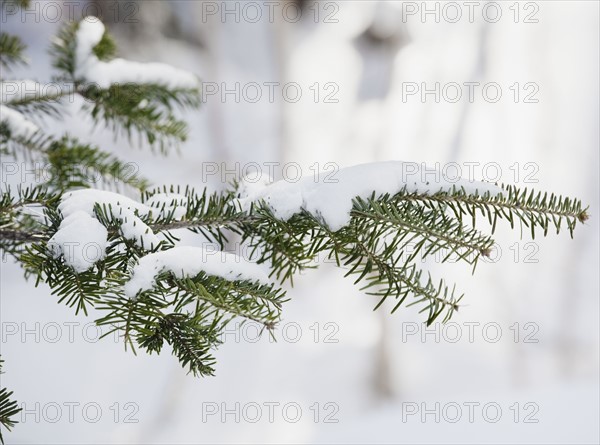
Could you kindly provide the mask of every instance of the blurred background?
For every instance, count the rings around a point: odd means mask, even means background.
[[[420,162],[472,179],[498,181],[578,197],[590,206],[591,219],[570,239],[567,232],[533,240],[516,230],[499,230],[493,260],[480,263],[474,276],[464,264],[424,264],[435,277],[444,277],[465,293],[464,305],[449,325],[424,326],[422,314],[407,308],[390,315],[390,306],[373,311],[376,301],[360,292],[330,263],[296,277],[275,342],[251,325],[230,330],[217,353],[217,377],[199,379],[187,375],[167,350],[160,356],[133,355],[113,338],[96,341],[100,332],[85,318],[58,304],[45,287],[25,282],[17,265],[3,260],[1,268],[1,353],[6,362],[1,384],[10,388],[25,410],[15,430],[4,438],[9,443],[599,443],[599,230],[598,226],[599,106],[599,3],[587,1],[493,2],[291,1],[262,2],[154,1],[34,2],[28,14],[3,17],[2,28],[22,37],[29,46],[30,65],[10,75],[48,83],[52,74],[48,44],[64,20],[97,14],[115,36],[122,57],[140,61],[160,61],[197,73],[204,81],[203,107],[187,115],[192,134],[180,150],[165,157],[131,147],[76,113],[81,103],[70,103],[71,116],[47,126],[57,134],[66,131],[96,143],[139,165],[139,170],[155,184],[187,184],[218,189],[251,163],[284,179],[371,161],[398,160]]]

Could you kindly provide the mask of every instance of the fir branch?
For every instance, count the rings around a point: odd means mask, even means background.
[[[254,217],[240,226],[243,234],[242,242],[248,242],[251,257],[257,255],[256,262],[260,264],[268,263],[271,269],[271,275],[281,282],[288,281],[293,285],[293,276],[299,271],[312,267],[313,260],[319,251],[313,247],[319,242],[318,231],[314,229],[318,226],[318,222],[307,212],[295,215],[289,221],[283,221],[275,217],[266,204],[262,203],[252,207],[250,214]],[[307,239],[312,240],[312,244],[307,244]]]
[[[576,225],[589,217],[578,200],[505,186],[503,195],[471,194],[462,189],[430,194],[401,192],[353,199],[349,222],[337,231],[331,230],[322,216],[303,209],[283,221],[266,201],[255,202],[248,208],[242,207],[235,191],[210,192],[170,187],[144,192],[147,184],[138,174],[124,176],[129,170],[124,162],[94,146],[68,136],[52,138],[39,131],[26,139],[13,135],[7,121],[0,123],[0,152],[16,159],[41,160],[53,168],[41,187],[18,188],[14,195],[8,190],[0,196],[0,249],[18,259],[27,276],[48,284],[59,302],[74,308],[76,313],[91,314],[94,308],[101,314],[95,323],[123,336],[125,347],[140,347],[150,354],[159,353],[167,343],[184,368],[195,375],[213,375],[215,362],[212,352],[220,343],[220,336],[230,321],[237,319],[259,323],[271,333],[280,320],[287,293],[279,287],[246,280],[230,280],[194,269],[195,277],[162,270],[154,277],[150,288],[126,299],[124,286],[132,279],[136,265],[148,254],[174,248],[178,242],[176,230],[187,229],[224,248],[231,234],[241,238],[254,262],[268,265],[271,277],[292,283],[297,272],[317,265],[315,260],[323,253],[332,260],[368,294],[377,297],[376,310],[386,301],[393,301],[392,313],[402,306],[417,306],[428,324],[441,317],[445,322],[458,310],[461,297],[442,280],[434,281],[415,260],[419,254],[424,258],[443,251],[443,262],[454,255],[474,266],[482,255],[487,256],[494,240],[476,227],[479,216],[487,220],[494,234],[499,219],[529,229],[533,238],[539,230],[568,228],[572,236]],[[9,105],[27,119],[37,111],[59,118],[62,97],[81,95],[94,122],[112,129],[115,135],[139,140],[164,153],[186,139],[189,128],[177,113],[200,106],[200,88],[171,88],[158,84],[109,84],[105,89],[78,75],[76,53],[77,22],[62,28],[50,51],[60,78],[74,87],[11,101]],[[94,210],[85,209],[84,222],[94,217],[93,226],[104,225],[107,235],[105,251],[89,268],[77,273],[60,252],[50,250],[49,240],[56,234],[69,211],[59,205],[66,189],[90,186],[89,172],[98,173],[100,187],[131,186],[141,191],[141,201],[129,209],[118,204],[91,202]],[[21,61],[23,47],[18,39],[2,34],[0,38],[0,65]],[[92,53],[101,60],[109,61],[117,52],[114,41],[106,31]],[[7,400],[11,394],[2,390],[0,397],[0,422],[10,427],[15,405]],[[153,239],[151,248],[123,229],[127,217]]]
[[[475,264],[480,255],[488,256],[493,243],[492,237],[482,235],[479,231],[462,226],[460,221],[452,218],[439,211],[432,211],[409,202],[396,203],[389,195],[385,195],[376,200],[374,196],[367,200],[356,198],[351,215],[356,219],[357,233],[373,233],[373,243],[387,236],[392,236],[395,249],[415,248],[413,252],[407,261],[411,261],[424,248],[423,258],[442,250],[447,252],[442,262],[448,260],[452,254],[457,254],[459,259]]]
[[[0,425],[7,429],[9,432],[18,422],[14,418],[21,410],[16,401],[10,399],[13,393],[5,388],[0,388]],[[2,374],[2,364],[4,361],[0,356],[0,374]],[[0,430],[0,443],[4,444],[1,428]]]
[[[40,131],[38,131],[28,137],[24,137],[19,135],[14,135],[9,127],[5,122],[0,122],[0,153],[13,158],[17,160],[20,159],[27,161],[33,162],[37,160],[45,160],[44,155],[47,148],[54,139]]]
[[[210,276],[202,273],[193,279],[173,279],[172,284],[179,290],[187,293],[197,299],[234,316],[257,322],[269,329],[273,328],[279,320],[282,305],[285,301],[285,292],[276,288],[246,281],[235,281],[231,282],[218,277]]]
[[[75,21],[62,27],[54,38],[49,51],[52,58],[52,66],[58,70],[61,74],[58,79],[66,80],[75,84],[76,59],[75,58],[77,41],[76,36],[78,25]]]
[[[492,226],[492,233],[495,233],[497,221],[501,219],[507,220],[513,229],[517,220],[521,227],[527,227],[533,239],[537,229],[541,229],[545,237],[550,227],[554,227],[558,235],[564,220],[572,237],[577,222],[583,223],[589,218],[587,208],[583,208],[580,200],[564,197],[559,195],[518,188],[511,185],[503,185],[502,189],[506,192],[501,195],[494,196],[490,194],[477,195],[469,194],[460,188],[449,192],[441,192],[431,195],[402,192],[395,196],[398,201],[417,201],[433,210],[444,210],[448,207],[461,223],[464,219],[470,219],[471,225],[475,226],[478,211]]]
[[[11,35],[2,31],[0,34],[0,64],[3,68],[8,69],[13,65],[26,63],[26,59],[23,54],[26,46],[18,36]]]
[[[87,316],[90,308],[95,306],[109,290],[105,278],[105,270],[102,264],[88,271],[77,273],[70,267],[66,265],[62,257],[55,258],[45,242],[26,246],[25,251],[20,257],[23,267],[31,274],[37,277],[36,285],[43,280],[50,287],[52,294],[58,296],[58,303],[64,303],[75,310],[76,315],[80,312]]]
[[[329,258],[335,258],[337,265],[349,268],[344,276],[355,276],[355,284],[366,281],[361,290],[369,290],[368,294],[381,298],[375,308],[379,308],[389,296],[394,295],[398,301],[391,311],[395,312],[410,294],[416,299],[409,305],[418,304],[425,304],[420,312],[428,311],[427,324],[431,324],[441,314],[446,311],[444,320],[448,320],[458,308],[458,303],[462,297],[455,297],[454,290],[450,290],[441,280],[436,287],[430,276],[424,283],[422,279],[422,270],[417,269],[417,264],[410,264],[402,258],[402,252],[398,247],[398,240],[392,241],[378,252],[379,238],[371,233],[365,232],[363,226],[352,224],[336,232],[331,232],[325,225],[321,225],[321,230],[326,234],[330,241],[324,244],[323,250],[329,250]],[[368,289],[375,287],[374,292]]]
[[[140,135],[149,146],[158,148],[161,153],[166,153],[170,146],[175,146],[186,140],[188,131],[186,123],[177,119],[171,111],[173,103],[195,105],[200,103],[196,99],[197,92],[193,90],[181,90],[171,91],[159,85],[113,84],[109,89],[102,89],[90,84],[86,89],[79,90],[82,96],[88,100],[85,106],[90,111],[92,118],[98,122],[102,122],[117,135],[124,136],[131,142],[134,135]]]
[[[157,84],[114,84],[105,89],[76,76],[76,59],[75,61],[77,23],[72,23],[62,28],[52,46],[51,53],[54,58],[54,66],[62,72],[61,78],[75,84],[75,92],[86,100],[86,107],[96,122],[102,122],[117,135],[125,136],[131,142],[134,134],[140,136],[140,142],[144,141],[152,147],[157,147],[163,154],[172,146],[176,146],[187,138],[187,126],[185,122],[176,118],[173,112],[175,109],[198,108],[200,104],[200,91],[196,89],[170,88]],[[106,31],[100,42],[93,50],[100,60],[110,60],[114,55],[116,48],[113,39]]]
[[[164,187],[149,191],[143,194],[142,201],[147,204],[156,194],[183,194],[186,198],[184,204],[186,213],[180,218],[175,217],[176,210],[182,206],[175,203],[171,204],[171,210],[167,211],[167,204],[165,203],[158,207],[154,205],[152,219],[147,221],[148,225],[156,232],[168,232],[172,230],[187,229],[195,233],[202,235],[205,239],[216,242],[223,248],[227,238],[226,231],[241,234],[240,226],[245,223],[255,221],[253,216],[239,211],[233,201],[233,196],[229,191],[210,193],[205,188],[200,195],[193,189],[186,187],[183,191],[178,187]]]
[[[33,117],[37,115],[48,116],[54,119],[61,118],[67,109],[61,107],[61,99],[68,97],[74,97],[77,93],[77,85],[69,84],[61,84],[57,82],[46,84],[35,82],[28,80],[2,80],[5,98],[5,105],[29,117]]]
[[[164,342],[171,344],[182,365],[189,368],[190,372],[200,375],[213,375],[214,358],[208,352],[220,343],[219,336],[227,324],[237,316],[260,323],[270,330],[274,328],[279,317],[285,293],[273,287],[242,281],[229,281],[219,277],[207,275],[203,272],[192,278],[177,278],[169,273],[161,273],[155,280],[155,286],[150,290],[142,293],[132,300],[127,299],[118,294],[103,298],[96,307],[100,310],[109,312],[105,316],[97,320],[97,324],[111,326],[110,333],[121,330],[127,344],[135,348],[132,339],[135,338],[139,346],[151,353],[160,351]],[[167,310],[175,311],[164,315]]]
[[[14,193],[12,188],[8,186],[4,187],[0,191],[0,214],[5,215],[9,212],[26,206],[35,205],[40,205],[49,207],[56,206],[60,200],[60,196],[52,192],[45,187],[41,186],[28,186],[18,185]]]
[[[173,353],[179,360],[182,366],[195,376],[201,376],[214,375],[214,366],[216,361],[209,351],[219,343],[217,333],[222,329],[218,327],[219,319],[215,318],[211,323],[205,324],[195,317],[179,313],[173,313],[164,316],[160,319],[151,335],[140,336],[140,346],[144,348],[150,353],[160,351],[164,342],[169,343],[173,349]],[[208,318],[204,315],[203,319]]]
[[[48,239],[46,226],[40,222],[43,218],[43,207],[55,205],[59,197],[51,194],[43,187],[26,187],[18,186],[14,192],[8,187],[4,187],[0,193],[0,249],[4,254],[8,254],[18,258],[26,244],[43,241]]]
[[[107,314],[95,320],[98,326],[106,326],[110,328],[102,337],[117,333],[122,333],[125,349],[129,346],[134,353],[136,353],[135,339],[139,344],[145,335],[152,335],[155,328],[155,321],[163,316],[163,311],[170,306],[168,302],[158,296],[147,294],[142,298],[132,299],[125,298],[121,292],[108,292],[97,306],[98,310]],[[113,286],[113,290],[122,286],[126,276],[125,272],[117,272],[113,269],[110,273]]]
[[[560,228],[559,217],[580,220],[586,215],[578,202],[564,198],[540,198],[514,190],[506,197],[466,195],[463,190],[430,195],[401,193],[354,200],[349,224],[334,233],[321,218],[303,210],[285,221],[276,218],[265,202],[254,203],[247,212],[240,209],[233,192],[210,193],[171,187],[145,192],[141,198],[152,210],[138,218],[153,230],[166,234],[167,241],[156,246],[158,250],[171,248],[176,240],[168,231],[185,228],[222,243],[226,238],[226,231],[237,232],[252,249],[251,255],[258,263],[268,262],[273,275],[282,281],[291,280],[296,271],[314,265],[314,259],[323,252],[337,263],[368,294],[378,298],[376,309],[392,296],[394,300],[393,313],[401,306],[418,306],[429,324],[440,317],[446,322],[459,308],[460,296],[442,280],[435,282],[423,272],[414,260],[419,252],[425,257],[445,250],[444,262],[453,254],[473,265],[480,256],[488,254],[493,239],[463,224],[480,211],[492,225],[498,219],[507,219],[513,226],[520,213],[522,222],[547,227],[553,221]],[[58,228],[61,218],[55,202],[47,202],[46,214],[49,221],[40,241],[33,243],[20,258],[30,272],[49,284],[59,300],[85,313],[92,307],[108,313],[96,322],[123,333],[125,343],[135,351],[134,341],[149,353],[159,352],[164,342],[170,343],[180,361],[193,373],[201,375],[213,374],[213,359],[208,350],[217,344],[206,340],[234,318],[256,321],[271,332],[279,319],[286,294],[278,288],[248,282],[230,281],[201,272],[197,276],[182,278],[166,271],[155,277],[154,287],[132,300],[123,297],[123,286],[131,278],[131,267],[148,251],[122,235],[112,209],[97,204],[93,213],[108,230],[109,242],[105,260],[97,262],[91,271],[77,274],[47,250],[46,241]],[[22,204],[45,198],[29,191]],[[10,210],[19,202],[4,198],[0,205]],[[213,331],[202,330],[215,319],[219,320]],[[537,219],[524,217],[532,214],[538,215]]]
[[[60,190],[66,190],[71,188],[92,186],[99,188],[103,185],[110,189],[119,189],[123,184],[143,191],[148,186],[148,181],[140,176],[137,172],[137,168],[132,168],[132,164],[123,162],[110,154],[88,144],[82,144],[76,139],[65,136],[50,145],[47,151],[48,160],[52,168],[51,170],[52,176],[48,182],[50,186]]]
[[[62,74],[57,78],[65,80],[76,85],[80,85],[85,82],[85,79],[78,79],[75,74],[77,61],[76,59],[77,31],[79,27],[79,22],[72,22],[63,26],[53,40],[50,49],[50,54],[53,59],[53,67],[57,69]],[[93,49],[94,54],[101,60],[109,60],[115,56],[117,48],[115,41],[109,33],[105,32],[100,41]]]

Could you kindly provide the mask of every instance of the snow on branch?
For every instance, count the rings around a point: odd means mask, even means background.
[[[150,250],[156,247],[160,241],[153,231],[141,218],[146,218],[151,220],[156,217],[167,215],[174,220],[180,219],[184,216],[187,203],[187,199],[184,195],[164,193],[156,193],[144,204],[118,193],[94,189],[81,189],[64,194],[58,207],[63,217],[67,218],[77,212],[83,212],[91,217],[95,217],[98,206],[104,210],[103,214],[108,216],[109,221],[119,223],[119,231],[125,239],[133,240],[140,248]]]
[[[438,176],[435,180],[430,178],[436,172],[416,163],[396,161],[363,164],[341,169],[336,172],[335,178],[329,179],[323,174],[316,178],[308,176],[296,182],[278,181],[264,187],[255,186],[251,188],[243,187],[240,203],[245,210],[252,204],[262,200],[268,205],[278,219],[286,220],[305,209],[314,216],[322,218],[332,231],[336,231],[347,225],[350,221],[354,198],[368,199],[372,195],[378,196],[388,194],[393,195],[401,191],[426,195],[432,195],[441,191],[450,192],[454,190],[462,190],[469,195],[498,195],[504,193],[501,188],[491,183],[463,180],[449,181]]]
[[[132,277],[125,285],[125,293],[129,298],[133,298],[140,292],[151,289],[154,284],[154,279],[159,273],[167,271],[179,278],[193,277],[204,271],[208,275],[220,277],[229,281],[250,281],[270,285],[271,283],[265,271],[259,266],[235,254],[200,247],[182,246],[150,254],[140,259],[139,263],[133,268]]]
[[[452,182],[428,182],[416,164],[397,162],[380,163],[360,165],[340,170],[335,182],[327,182],[320,178],[307,177],[295,183],[282,180],[260,188],[255,187],[251,195],[238,200],[244,211],[248,212],[252,203],[263,202],[267,204],[276,218],[285,221],[304,210],[321,219],[333,231],[337,231],[350,223],[352,209],[356,199],[367,199],[371,196],[394,195],[402,191],[426,195],[438,192],[455,190],[457,186],[473,195],[494,193],[501,194],[503,189],[487,183],[462,181]],[[152,220],[169,214],[171,220],[181,220],[187,212],[187,196],[175,193],[157,193],[150,196],[145,204],[114,192],[92,189],[84,189],[66,193],[57,207],[64,219],[58,231],[49,242],[58,244],[57,254],[65,255],[68,243],[72,242],[79,247],[70,249],[75,254],[66,262],[77,271],[88,270],[94,263],[81,260],[86,244],[95,243],[102,252],[96,259],[102,259],[106,246],[106,231],[100,239],[88,229],[99,226],[94,210],[99,206],[105,209],[110,222],[118,221],[120,234],[126,239],[132,240],[142,249],[151,250],[157,247],[160,240],[149,225]],[[79,231],[83,226],[87,230]],[[84,238],[87,232],[89,239]]]
[[[67,215],[61,223],[58,230],[48,242],[48,246],[55,258],[63,257],[67,265],[73,268],[75,272],[80,273],[89,270],[98,261],[104,259],[108,238],[108,233],[106,228],[95,218],[83,211],[77,210]],[[93,252],[89,251],[93,248]]]
[[[94,52],[94,48],[101,42],[105,32],[105,28],[101,21],[95,17],[90,16],[85,18],[80,22],[76,35],[76,75],[105,89],[114,84],[124,84],[128,83],[143,84],[157,84],[172,89],[196,89],[200,87],[200,81],[194,74],[162,63],[141,63],[118,58],[108,61],[101,61]]]
[[[26,140],[31,138],[39,131],[39,127],[28,119],[21,113],[4,105],[0,104],[0,123],[7,125],[11,138]]]
[[[272,329],[279,319],[286,292],[269,281],[291,282],[296,272],[315,265],[320,254],[332,260],[368,294],[376,298],[376,307],[391,299],[394,312],[401,306],[418,305],[429,325],[439,318],[447,321],[458,310],[462,295],[442,280],[434,281],[415,258],[442,254],[442,263],[454,257],[475,267],[479,257],[488,255],[494,239],[476,229],[476,212],[489,221],[493,231],[498,219],[531,227],[532,237],[538,228],[546,233],[552,224],[559,231],[563,221],[571,233],[577,223],[586,221],[588,215],[578,200],[481,182],[445,181],[430,171],[409,163],[393,162],[360,165],[339,171],[334,182],[326,182],[324,177],[302,179],[295,183],[280,181],[269,184],[241,180],[239,188],[211,194],[173,188],[146,192],[139,201],[117,193],[92,189],[81,189],[65,193],[58,202],[48,203],[46,232],[21,257],[29,270],[46,280],[61,300],[84,311],[91,305],[109,313],[98,321],[122,332],[130,345],[135,334],[139,344],[150,352],[157,351],[164,340],[178,348],[180,361],[195,373],[212,374],[210,350],[216,343],[188,342],[179,330],[195,331],[194,320],[201,320],[209,335],[216,335],[231,318],[240,317],[261,323],[266,329]],[[231,233],[241,234],[241,243],[250,249],[248,258],[204,247],[193,247],[170,232],[188,228],[203,241],[217,241],[223,247]],[[70,285],[72,279],[85,284],[82,288]],[[96,256],[89,258],[90,245]],[[16,204],[7,201],[7,209]]]
[[[428,324],[439,318],[447,320],[458,310],[462,295],[442,280],[436,281],[426,273],[420,260],[441,253],[442,263],[454,257],[474,267],[480,257],[489,254],[497,221],[528,228],[531,234],[566,228],[573,235],[574,228],[588,219],[587,210],[578,199],[508,186],[443,178],[439,173],[415,163],[394,161],[359,165],[338,171],[333,178],[323,174],[293,182],[246,177],[234,188],[214,193],[174,187],[146,191],[147,182],[136,175],[123,176],[128,166],[99,148],[70,137],[49,137],[30,119],[35,111],[60,118],[59,98],[77,94],[86,100],[82,111],[118,134],[164,151],[186,139],[188,127],[175,111],[200,107],[200,81],[194,74],[159,63],[142,63],[113,58],[117,46],[98,19],[89,17],[78,23],[65,24],[51,46],[52,64],[59,72],[56,78],[72,85],[44,95],[40,84],[32,80],[0,82],[0,151],[16,159],[24,155],[53,167],[49,180],[0,193],[0,249],[17,259],[29,276],[47,284],[59,302],[87,314],[90,307],[104,312],[96,322],[122,334],[126,345],[138,346],[152,354],[168,343],[184,368],[197,375],[212,375],[214,359],[211,354],[228,322],[237,317],[258,322],[271,331],[279,321],[286,291],[272,281],[292,283],[296,272],[317,265],[319,257],[331,260],[380,305],[391,299],[393,312],[402,306],[418,305]],[[89,167],[103,178],[100,184],[110,188],[109,181],[131,187],[140,198],[89,187],[93,184],[76,167]],[[22,61],[21,40],[0,35],[0,65]],[[247,249],[248,259],[223,251],[234,236]],[[190,246],[207,242],[218,244],[222,251]],[[478,228],[481,217],[489,223],[490,235]]]

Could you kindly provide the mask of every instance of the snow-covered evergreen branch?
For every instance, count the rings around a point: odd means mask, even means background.
[[[550,228],[572,230],[589,216],[579,200],[482,182],[427,182],[416,164],[397,162],[367,164],[339,170],[335,181],[311,177],[295,183],[281,181],[259,185],[244,177],[222,192],[166,187],[148,190],[148,182],[138,175],[123,175],[127,164],[99,148],[66,135],[50,136],[34,119],[40,112],[51,118],[61,117],[61,98],[76,94],[86,99],[85,109],[95,121],[131,138],[136,134],[149,144],[165,152],[186,138],[187,124],[175,117],[175,110],[199,107],[200,82],[194,75],[163,64],[142,64],[114,58],[116,46],[98,19],[89,18],[64,27],[51,48],[59,78],[74,87],[54,94],[27,96],[25,91],[39,90],[37,81],[1,81],[0,148],[4,156],[27,161],[43,160],[52,170],[35,184],[3,185],[0,201],[0,248],[23,266],[27,277],[48,285],[58,300],[80,313],[97,315],[97,323],[121,334],[127,347],[159,353],[167,343],[183,366],[195,375],[213,375],[215,362],[211,351],[219,345],[222,332],[233,319],[253,320],[272,333],[280,320],[286,293],[281,287],[303,269],[318,266],[318,258],[329,258],[377,301],[375,307],[393,298],[393,312],[402,306],[418,305],[428,324],[439,318],[447,320],[458,310],[461,297],[453,287],[425,275],[417,259],[443,253],[443,262],[454,256],[474,267],[480,257],[489,255],[498,221],[546,235]],[[5,67],[23,60],[20,40],[3,34],[0,38],[0,59]],[[0,394],[0,422],[10,428],[15,406],[5,389]],[[209,246],[194,247],[183,244],[178,237],[183,229],[194,233]],[[222,250],[235,235],[250,254],[246,258]],[[480,231],[478,216],[490,222],[490,235]],[[91,169],[100,180],[92,181],[79,167]]]

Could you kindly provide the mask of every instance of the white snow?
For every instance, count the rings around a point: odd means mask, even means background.
[[[268,184],[270,178],[244,178],[241,183],[239,200],[242,208],[246,210],[253,201],[264,200],[278,218],[286,220],[303,209],[320,218],[333,230],[338,230],[349,223],[352,200],[356,197],[369,198],[374,191],[376,196],[387,193],[394,194],[405,188],[410,192],[429,194],[461,187],[469,194],[502,193],[501,188],[489,183],[460,180],[450,181],[417,164],[393,161],[359,165],[339,170],[332,178],[330,174],[306,177],[295,183],[283,180]],[[187,198],[183,195],[172,193],[159,193],[154,195],[144,204],[114,192],[91,189],[83,189],[65,193],[58,207],[65,219],[57,237],[59,241],[87,241],[79,226],[89,228],[93,225],[102,226],[96,221],[93,210],[96,203],[111,208],[113,219],[120,221],[120,232],[126,238],[132,240],[142,249],[153,249],[161,241],[139,217],[173,213],[176,219],[183,218],[187,209]],[[168,251],[150,255],[140,261],[129,288],[140,289],[148,289],[155,274],[164,269],[185,275],[195,275],[201,270],[230,279],[240,276],[251,276],[255,278],[259,275],[245,275],[254,265],[232,254],[210,252],[206,249],[177,247]],[[73,261],[76,270],[86,270],[91,266],[82,260],[80,251]],[[82,224],[65,224],[74,220]],[[73,230],[73,237],[68,237]],[[237,267],[230,268],[233,263]]]
[[[81,189],[64,194],[58,207],[64,218],[59,229],[51,240],[51,248],[55,256],[63,255],[67,264],[71,266],[78,272],[87,270],[104,257],[107,241],[107,229],[95,218],[94,209],[95,204],[110,206],[112,217],[121,221],[120,232],[127,239],[133,240],[140,247],[146,249],[155,247],[160,241],[150,228],[145,224],[135,212],[141,215],[146,215],[150,209],[144,205],[122,195],[112,192],[93,189]],[[101,250],[101,254],[89,255],[92,250],[89,246],[92,244]],[[67,246],[72,250],[66,250]]]
[[[157,246],[160,240],[154,233],[151,228],[144,223],[131,209],[118,206],[116,212],[113,205],[113,209],[112,213],[113,217],[121,220],[120,231],[124,238],[135,241],[135,242],[139,247],[147,249]]]
[[[157,193],[148,198],[147,203],[142,203],[118,193],[97,189],[90,188],[86,189],[81,189],[65,193],[62,198],[59,207],[61,213],[65,216],[75,211],[81,210],[93,216],[94,204],[107,205],[113,206],[113,215],[119,217],[132,215],[137,217],[135,213],[140,216],[154,215],[159,216],[168,215],[171,211],[175,210],[175,218],[179,219],[184,215],[187,208],[187,198],[185,195],[173,193]]]
[[[6,122],[11,132],[11,136],[15,137],[27,139],[34,135],[39,129],[39,127],[25,118],[24,114],[0,104],[0,122]]]
[[[133,298],[141,291],[149,290],[153,287],[155,278],[160,272],[167,271],[173,273],[177,278],[193,277],[203,271],[209,275],[220,277],[230,281],[239,280],[248,280],[265,284],[270,284],[267,274],[256,264],[252,263],[237,255],[220,251],[210,250],[202,247],[182,246],[150,254],[140,259],[139,263],[134,267],[132,277],[125,287],[126,297]]]
[[[105,252],[107,244],[107,230],[99,221],[83,211],[75,211],[64,218],[59,227],[59,229],[49,241],[48,246],[54,257],[63,256],[66,264],[70,266],[78,273],[89,270],[96,262],[102,260],[105,256]]]
[[[199,78],[192,73],[161,63],[141,63],[117,58],[107,62],[101,61],[93,52],[93,48],[100,42],[105,31],[105,27],[100,20],[94,17],[86,17],[80,23],[76,35],[76,75],[103,88],[107,88],[116,83],[158,84],[172,89],[183,88],[200,88],[200,82]]]
[[[64,194],[58,207],[64,217],[67,217],[75,212],[83,211],[91,217],[95,217],[93,211],[95,204],[104,205],[108,208],[110,207],[112,218],[121,220],[120,230],[123,236],[127,239],[134,240],[139,247],[147,249],[155,247],[159,243],[159,239],[153,232],[139,217],[149,214],[150,208],[143,204],[120,194],[108,191],[93,189],[81,189]]]
[[[62,197],[58,208],[64,218],[59,230],[55,235],[56,241],[63,243],[71,241],[80,242],[84,234],[80,232],[80,227],[84,227],[86,231],[101,227],[104,241],[96,244],[102,247],[104,255],[106,244],[106,229],[95,219],[94,208],[97,203],[111,210],[110,216],[115,220],[120,222],[119,230],[123,237],[134,241],[138,247],[148,250],[156,247],[161,240],[141,218],[154,215],[161,216],[173,213],[173,219],[180,219],[185,215],[187,208],[187,196],[173,193],[158,193],[149,198],[146,204],[141,203],[120,194],[113,192],[95,189],[81,189],[65,193]],[[95,261],[86,263],[81,260],[81,255],[77,253],[75,262],[66,261],[78,271],[89,269]],[[64,254],[65,250],[53,248],[57,255]],[[66,221],[75,221],[79,224],[67,224]],[[93,233],[88,236],[97,241]],[[97,257],[96,261],[102,258]],[[86,215],[85,219],[82,215]]]
[[[247,210],[252,202],[264,200],[278,219],[286,220],[303,209],[320,218],[334,231],[341,228],[349,223],[353,199],[357,196],[367,200],[374,191],[376,196],[387,193],[396,194],[405,188],[410,192],[429,194],[463,188],[467,193],[483,195],[488,192],[492,195],[501,194],[503,189],[493,184],[484,182],[460,180],[450,181],[417,163],[394,161],[363,164],[341,169],[331,176],[331,171],[318,176],[307,176],[296,182],[281,180],[263,187],[243,187],[240,191],[240,202],[242,209]]]
[[[265,187],[275,182],[273,178],[267,173],[260,171],[254,171],[243,176],[239,182],[237,189],[240,196],[245,197],[249,197],[261,192]]]
[[[72,213],[80,210],[92,215],[95,204],[101,204],[111,205],[117,208],[129,209],[133,211],[137,211],[140,215],[145,215],[151,210],[147,206],[123,195],[113,192],[90,188],[88,189],[81,189],[65,193],[62,198],[58,208],[65,217]]]

